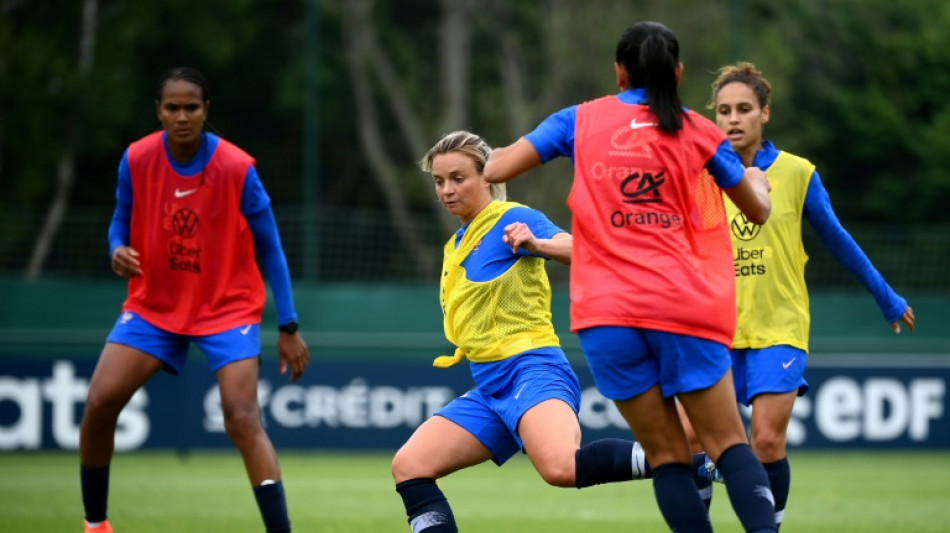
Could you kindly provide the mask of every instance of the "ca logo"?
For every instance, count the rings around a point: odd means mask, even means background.
[[[731,220],[730,229],[734,237],[743,241],[749,241],[755,238],[759,233],[761,229],[761,226],[751,222],[748,219],[744,214],[740,212]]]
[[[657,175],[647,172],[642,173],[636,172],[629,175],[621,182],[620,187],[621,193],[627,198],[622,201],[625,203],[658,203],[662,202],[659,187],[665,183],[665,171],[660,171]],[[631,191],[627,190],[629,185],[634,185],[635,189]]]

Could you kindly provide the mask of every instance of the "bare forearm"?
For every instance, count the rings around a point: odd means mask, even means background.
[[[543,162],[532,144],[524,138],[520,138],[517,142],[505,147],[494,149],[483,171],[483,176],[486,181],[493,182],[505,182],[533,168],[540,166]]]
[[[536,239],[537,248],[534,252],[564,264],[570,264],[572,255],[572,246],[573,238],[568,234],[559,234],[549,239]]]

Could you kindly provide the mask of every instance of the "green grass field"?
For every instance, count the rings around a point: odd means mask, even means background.
[[[794,486],[782,533],[862,532],[950,532],[950,452],[864,453],[852,452],[820,453],[795,451],[790,455]],[[651,482],[639,481],[578,490],[546,487],[524,457],[517,457],[501,468],[488,464],[454,474],[440,483],[452,504],[462,532],[500,533],[658,532],[667,530],[654,503]],[[264,531],[237,452],[206,452],[186,454],[134,452],[115,456],[111,486],[110,518],[117,533],[259,533]],[[404,513],[389,476],[390,454],[344,454],[295,452],[280,454],[295,533],[409,532]],[[0,456],[0,531],[15,533],[66,533],[82,531],[77,455],[68,453],[7,453]],[[717,532],[741,532],[722,486],[717,486],[711,515]]]

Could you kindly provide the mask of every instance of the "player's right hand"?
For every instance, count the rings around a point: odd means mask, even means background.
[[[503,241],[510,246],[513,254],[517,254],[520,249],[524,249],[532,253],[538,253],[537,240],[526,223],[516,222],[506,226],[504,229]]]
[[[127,278],[142,275],[140,260],[138,259],[139,254],[135,249],[129,246],[117,246],[113,252],[111,260],[112,269],[117,275]]]
[[[746,178],[753,182],[760,183],[759,187],[764,187],[767,192],[771,192],[772,188],[766,173],[757,167],[746,167],[744,174]]]

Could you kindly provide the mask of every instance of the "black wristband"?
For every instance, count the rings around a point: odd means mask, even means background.
[[[291,321],[278,327],[279,332],[284,333],[290,334],[294,334],[298,331],[299,327],[297,322]]]

